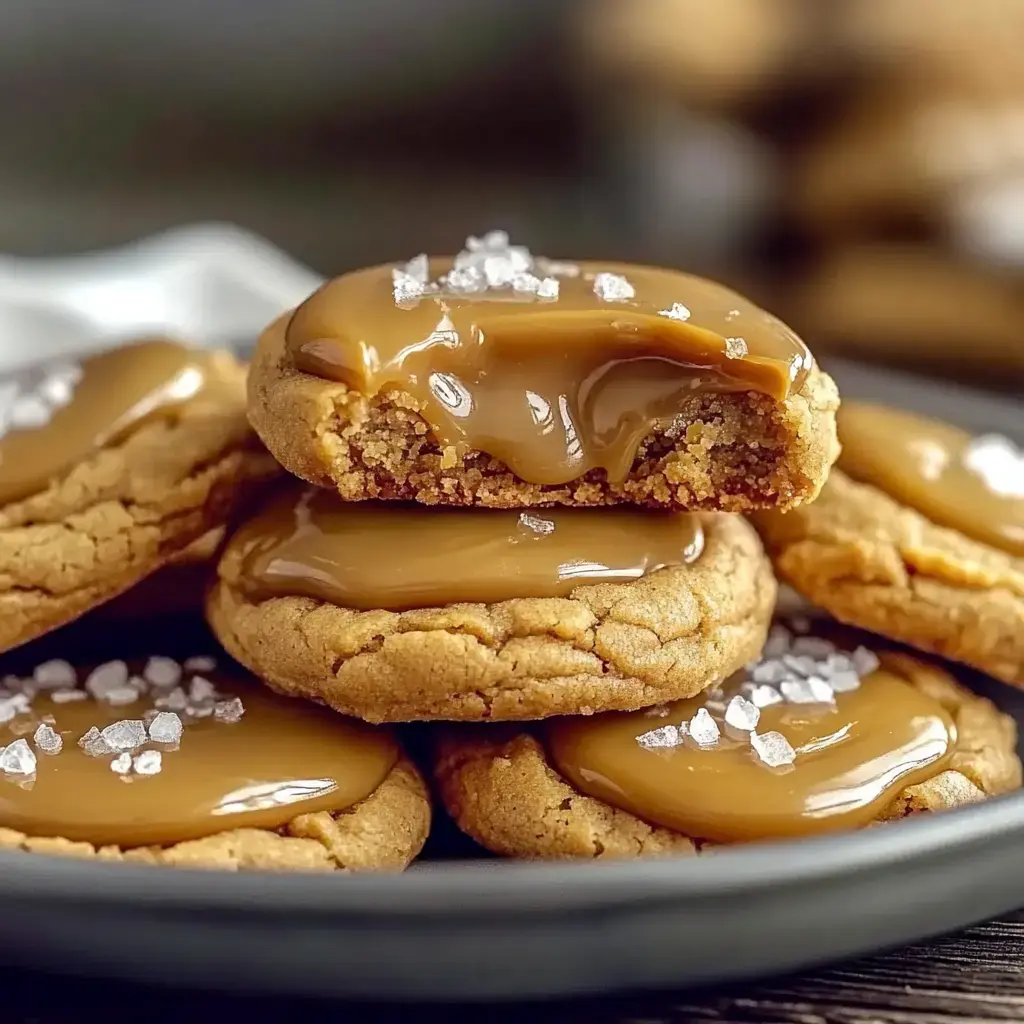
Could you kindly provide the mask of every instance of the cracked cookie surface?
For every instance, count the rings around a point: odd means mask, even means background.
[[[0,827],[0,849],[106,861],[176,867],[230,870],[263,870],[287,872],[378,871],[402,871],[421,851],[430,828],[431,807],[427,788],[420,774],[410,761],[403,757],[371,795],[352,807],[337,813],[320,812],[298,816],[280,830],[238,829],[168,846],[125,849],[111,846],[100,847],[60,838],[39,838]]]
[[[785,514],[763,513],[754,517],[779,576],[805,597],[841,621],[972,666],[1014,685],[1024,685],[1024,561],[936,524],[873,487],[855,481],[835,470],[814,505]]]
[[[239,553],[228,546],[218,568],[219,580],[207,598],[207,617],[216,635],[228,652],[277,691],[322,702],[343,713],[374,722],[444,719],[465,721],[534,719],[560,714],[632,709],[696,694],[759,653],[769,624],[778,588],[753,528],[737,516],[702,514],[706,540],[703,555],[693,564],[663,569],[629,583],[580,586],[568,598],[520,598],[493,604],[462,604],[400,612],[350,610],[307,597],[278,597],[255,603],[233,587],[241,571]]]
[[[781,404],[760,393],[701,394],[683,401],[672,427],[644,439],[625,482],[611,484],[602,469],[564,485],[541,485],[524,482],[499,461],[477,451],[459,458],[437,446],[414,398],[397,390],[369,396],[294,369],[285,350],[283,318],[263,333],[254,356],[249,382],[249,418],[266,445],[287,470],[312,483],[337,490],[343,500],[388,499],[415,500],[428,504],[473,505],[508,508],[558,504],[587,506],[632,503],[651,507],[714,511],[741,511],[762,507],[789,508],[814,499],[838,453],[835,418],[839,398],[834,382],[815,365],[800,390]]]
[[[272,461],[252,435],[245,418],[245,368],[226,355],[214,357],[225,386],[216,400],[196,400],[172,414],[140,426],[124,440],[99,450],[44,490],[0,507],[0,651],[12,648],[80,616],[89,609],[121,593],[169,561],[204,534],[223,524],[251,483],[275,472]]]
[[[449,813],[462,830],[486,848],[501,855],[525,859],[590,859],[694,855],[703,847],[700,840],[651,823],[578,791],[554,768],[540,739],[526,730],[508,726],[450,727],[437,743],[434,772],[439,795]],[[933,666],[924,667],[914,659],[902,659],[910,683],[945,707],[957,725],[958,739],[949,769],[900,793],[879,817],[884,822],[919,813],[954,809],[1021,786],[1021,764],[1016,752],[1016,725],[1013,719]]]

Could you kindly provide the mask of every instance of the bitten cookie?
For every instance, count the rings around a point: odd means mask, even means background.
[[[229,540],[207,603],[208,620],[225,649],[276,690],[324,702],[339,711],[375,722],[435,719],[512,720],[637,707],[696,693],[756,655],[764,638],[776,594],[775,580],[754,531],[739,516],[560,509],[531,513],[340,503],[330,492],[309,490],[279,496]]]
[[[221,526],[250,483],[273,472],[273,462],[252,436],[245,419],[245,369],[226,353],[201,352],[169,341],[149,341],[88,357],[78,363],[63,361],[25,369],[0,381],[0,649],[11,648],[71,620],[135,584],[213,528]]]
[[[425,784],[391,732],[349,720],[309,704],[274,696],[236,669],[218,670],[212,658],[201,656],[179,661],[165,657],[76,666],[60,659],[39,663],[25,676],[7,674],[0,703],[0,782],[0,849],[180,867],[284,871],[401,870],[420,852],[430,827],[430,804]]]
[[[694,854],[707,845],[803,835],[864,826],[921,812],[951,809],[1021,786],[1015,722],[936,667],[896,653],[877,657],[862,647],[846,653],[818,637],[796,637],[774,629],[764,657],[717,691],[697,699],[640,712],[553,721],[531,731],[500,726],[451,728],[438,742],[435,770],[440,796],[459,827],[488,849],[503,855],[529,859],[622,858]],[[858,786],[848,784],[855,770]]]
[[[500,232],[475,239],[455,259],[418,257],[408,264],[372,268],[334,279],[264,333],[256,349],[249,384],[249,416],[257,432],[285,468],[309,482],[336,490],[343,500],[400,499],[432,504],[514,507],[629,503],[680,510],[736,511],[795,506],[814,498],[837,454],[833,417],[839,401],[833,381],[818,369],[805,345],[781,322],[725,287],[678,272],[623,264],[565,263],[535,258]]]
[[[839,416],[845,453],[815,505],[784,515],[762,514],[756,520],[780,576],[804,596],[840,620],[968,664],[1010,683],[1024,685],[1024,456],[1008,439],[995,436],[974,437],[949,425],[889,409],[848,403]]]

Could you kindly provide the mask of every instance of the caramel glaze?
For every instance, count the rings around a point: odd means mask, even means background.
[[[935,776],[947,766],[956,741],[956,726],[940,704],[910,686],[883,654],[883,668],[866,677],[856,691],[838,694],[835,706],[778,704],[762,709],[758,732],[779,731],[798,753],[794,764],[772,769],[759,762],[746,739],[724,734],[716,747],[701,750],[688,738],[683,745],[667,749],[647,749],[636,741],[639,736],[659,726],[687,721],[704,703],[700,697],[671,704],[664,719],[637,712],[551,720],[546,731],[547,746],[556,769],[580,791],[657,824],[696,838],[726,843],[799,836],[864,826],[875,820],[901,790]]]
[[[1018,456],[1013,465],[972,466],[970,452],[977,439],[953,425],[894,409],[858,403],[843,403],[837,418],[842,451],[837,465],[853,479],[870,484],[938,524],[1019,557],[1024,557],[1024,457]]]
[[[37,428],[9,430],[0,440],[0,503],[9,503],[38,492],[99,449],[120,440],[144,422],[165,415],[198,396],[210,383],[210,355],[171,341],[153,340],[103,352],[81,361],[82,376],[69,403],[54,411],[48,423]]]
[[[583,262],[576,277],[561,277],[558,299],[517,298],[510,288],[469,295],[430,295],[409,303],[396,304],[389,265],[362,270],[331,280],[295,311],[286,328],[286,346],[297,369],[342,383],[367,396],[393,390],[411,396],[441,449],[458,457],[478,450],[504,462],[523,480],[542,485],[560,485],[599,468],[614,482],[625,479],[644,436],[670,425],[682,399],[696,391],[727,392],[760,391],[781,402],[800,387],[812,362],[809,351],[792,331],[773,316],[721,285],[679,272],[633,265]],[[636,291],[632,299],[608,302],[595,296],[593,278],[596,273],[623,274]],[[432,258],[429,272],[435,278],[451,269],[451,258]],[[748,354],[730,359],[727,339],[742,339]],[[687,308],[685,321],[664,315],[678,302]]]
[[[51,715],[65,743],[59,755],[38,754],[35,779],[24,781],[0,775],[0,825],[34,836],[53,836],[95,844],[128,847],[171,844],[237,828],[277,829],[303,813],[345,810],[368,796],[379,786],[399,758],[398,745],[389,731],[351,720],[307,702],[274,695],[249,678],[221,673],[204,673],[225,697],[240,696],[246,709],[242,720],[231,725],[208,717],[186,725],[178,749],[151,742],[144,748],[163,751],[163,767],[158,775],[121,777],[110,769],[111,756],[88,756],[77,741],[92,725],[101,728],[123,719],[139,719],[152,704],[144,698],[132,705],[113,707],[91,699],[58,705],[44,691],[33,698],[33,715],[22,715],[0,727],[0,747],[9,744],[25,731],[29,743],[37,721]]]
[[[491,603],[514,598],[565,597],[580,585],[634,580],[664,567],[694,561],[704,548],[700,518],[686,514],[605,510],[597,515],[588,510],[558,508],[523,515],[513,511],[408,507],[394,504],[342,503],[325,490],[285,491],[238,531],[229,543],[224,562],[237,559],[241,568],[235,584],[253,600],[285,596],[309,596],[347,608],[403,610],[465,602]]]

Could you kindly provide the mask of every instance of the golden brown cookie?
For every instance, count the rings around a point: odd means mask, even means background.
[[[210,657],[177,660],[158,657],[78,666],[57,659],[41,663],[25,677],[6,675],[0,716],[0,849],[159,865],[237,870],[332,871],[402,870],[419,853],[429,830],[431,810],[426,784],[390,731],[347,720],[315,706],[274,696],[235,669],[218,669]]]
[[[291,472],[316,485],[335,489],[343,500],[383,499],[508,508],[558,504],[588,506],[627,503],[680,510],[727,511],[794,506],[814,498],[837,454],[834,427],[838,393],[801,341],[781,322],[724,286],[676,272],[624,264],[556,263],[526,256],[503,235],[505,248],[486,249],[490,235],[454,258],[419,258],[406,265],[371,268],[332,280],[293,313],[270,326],[258,343],[249,382],[249,419],[275,457]],[[535,273],[517,273],[527,283],[490,287],[483,276],[513,261],[530,261]]]
[[[838,417],[844,453],[815,505],[783,515],[765,513],[755,517],[780,576],[811,601],[840,620],[971,665],[1010,683],[1024,684],[1024,456],[1011,440],[997,435],[974,436],[950,424],[891,408],[848,402]]]
[[[324,571],[281,579],[295,569],[296,555],[259,520],[245,526],[227,546],[207,603],[207,617],[219,640],[233,656],[281,693],[319,700],[341,712],[375,722],[435,719],[514,720],[637,707],[696,693],[746,661],[761,647],[777,587],[754,530],[738,516],[699,514],[703,548],[691,562],[680,546],[667,568],[665,558],[649,563],[642,524],[653,514],[559,510],[551,521],[499,511],[411,509],[408,531],[394,531],[395,546],[371,534],[372,522],[365,522],[347,543],[344,522],[322,527],[335,536],[343,552],[312,559],[327,572],[345,550],[360,550],[375,563],[377,575],[358,581],[344,565],[340,576],[350,595],[348,607],[325,599]],[[564,516],[587,518],[589,527],[609,523],[610,533],[635,538],[640,561],[655,570],[626,582],[577,585],[571,577],[554,592],[563,595],[420,606],[399,600],[407,610],[379,610],[379,605],[351,607],[372,589],[387,593],[393,580],[422,580],[419,593],[463,585],[475,566],[485,578],[497,552],[541,551],[558,541]],[[500,535],[480,547],[478,556],[455,572],[432,546],[427,526],[414,533],[416,516],[434,532],[450,516],[486,517],[514,535],[503,548]],[[523,585],[512,570],[482,580],[490,587]],[[300,535],[310,511],[305,504],[298,510]],[[373,512],[378,519],[388,515],[388,505]],[[458,554],[458,531],[449,542]],[[262,576],[251,565],[262,558]],[[583,568],[599,559],[576,560]],[[640,521],[626,525],[625,515]]]
[[[586,794],[557,769],[546,734],[501,726],[450,728],[438,742],[435,773],[441,799],[459,827],[483,846],[502,855],[528,859],[584,859],[690,855],[707,846],[702,836],[653,823],[604,799]],[[948,810],[1020,787],[1022,766],[1016,754],[1016,723],[988,701],[978,697],[935,666],[899,655],[889,655],[886,669],[898,672],[912,699],[935,702],[937,715],[947,722],[956,741],[934,765],[934,774],[910,785],[898,785],[875,804],[875,821],[888,821],[919,812]],[[742,788],[718,792],[719,778],[711,777],[698,793],[714,812],[720,803],[734,824],[749,809],[752,816],[762,813],[766,799]],[[605,717],[637,719],[650,737],[677,717],[660,708],[656,714]],[[734,750],[705,750],[690,745],[680,752],[691,760],[733,756]],[[804,757],[812,767],[822,756],[797,750],[788,779],[799,780]],[[752,763],[735,779],[740,785],[774,769]],[[661,765],[676,752],[653,750],[646,752]],[[843,713],[845,694],[836,694],[838,713]],[[886,707],[883,694],[873,699],[876,709]],[[768,785],[764,794],[778,796],[779,788]],[[810,713],[801,709],[796,718],[807,719]],[[758,838],[756,831],[744,838]]]
[[[128,588],[169,561],[203,535],[223,524],[252,479],[265,478],[273,463],[249,430],[245,417],[245,370],[227,353],[203,353],[170,342],[155,341],[93,356],[79,364],[63,361],[22,371],[3,380],[0,479],[0,649],[11,648],[73,619]]]

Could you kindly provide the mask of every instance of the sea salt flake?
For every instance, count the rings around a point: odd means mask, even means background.
[[[738,695],[733,697],[726,708],[724,718],[726,725],[738,730],[749,732],[755,729],[759,721],[760,711],[757,704]]]
[[[100,736],[112,751],[133,751],[144,744],[148,738],[145,723],[140,720],[121,720],[106,727],[100,732]]]
[[[122,688],[128,683],[128,667],[124,661],[118,660],[108,662],[98,666],[90,673],[85,682],[85,688],[96,700],[102,700],[108,691]]]
[[[807,704],[830,703],[834,702],[834,693],[831,687],[825,680],[819,677],[812,676],[807,678],[782,681],[779,688],[786,702],[793,704]]]
[[[110,763],[109,767],[112,772],[122,775],[126,775],[130,773],[132,768],[132,758],[130,753],[122,753],[113,759]]]
[[[159,656],[154,656],[149,658],[143,670],[143,678],[149,683],[158,687],[170,687],[178,685],[182,676],[182,667],[175,659]]]
[[[127,685],[109,690],[104,693],[103,700],[105,703],[113,707],[124,706],[136,702],[140,697],[140,693],[138,689],[133,686]]]
[[[806,656],[818,659],[826,659],[836,652],[836,648],[834,644],[824,638],[811,636],[800,636],[793,639],[790,650],[793,655]]]
[[[8,418],[10,425],[16,429],[27,430],[40,428],[49,423],[51,416],[51,410],[47,402],[35,394],[24,394],[15,399],[8,412]]]
[[[748,354],[748,347],[746,342],[743,338],[737,337],[725,337],[725,354],[728,359],[740,359],[745,358]]]
[[[772,731],[761,734],[752,733],[750,739],[751,747],[763,763],[769,767],[780,767],[794,763],[796,753],[788,740],[780,733],[776,731]]]
[[[876,671],[880,665],[880,661],[877,655],[865,647],[859,646],[852,653],[850,657],[858,674],[862,677],[866,676]]]
[[[487,281],[482,271],[475,266],[461,267],[456,266],[445,276],[445,285],[446,289],[458,294],[471,294],[485,291],[487,287]]]
[[[540,286],[541,279],[530,273],[520,273],[513,276],[510,282],[514,292],[525,294],[536,294]]]
[[[216,669],[216,659],[211,656],[201,655],[187,658],[183,663],[184,671],[192,673],[211,672]]]
[[[38,688],[53,688],[74,687],[77,682],[77,674],[73,666],[67,661],[60,659],[51,659],[36,666],[33,673],[33,679]]]
[[[183,725],[179,716],[172,712],[162,711],[156,713],[148,723],[149,738],[155,742],[174,744],[180,741],[183,731]]]
[[[17,716],[28,712],[30,708],[30,698],[21,692],[10,696],[0,701],[0,724],[7,723]]]
[[[854,669],[829,672],[827,678],[828,684],[835,693],[846,693],[856,691],[860,686],[860,677]]]
[[[50,724],[42,723],[36,728],[33,738],[36,745],[43,754],[54,755],[60,753],[63,747],[63,737],[54,730]]]
[[[675,747],[682,743],[686,732],[681,730],[675,725],[667,725],[642,734],[637,737],[637,743],[647,749],[666,749]]]
[[[539,256],[535,261],[536,268],[540,273],[556,277],[577,278],[580,273],[579,265],[571,262],[554,260]]]
[[[643,717],[662,718],[667,717],[670,713],[670,709],[666,706],[662,705],[647,708],[643,713]]]
[[[704,706],[712,716],[719,716],[725,713],[727,703],[723,698],[710,697],[705,700]]]
[[[481,269],[488,287],[495,288],[503,288],[509,286],[517,276],[523,276],[516,268],[509,254],[502,253],[488,256],[483,259]]]
[[[751,672],[752,680],[758,683],[778,683],[790,676],[790,672],[781,660],[772,658],[755,665]]]
[[[556,277],[549,276],[543,279],[536,290],[536,294],[539,299],[546,300],[554,300],[559,297],[560,289],[560,283]]]
[[[189,697],[190,701],[196,703],[216,699],[217,693],[213,684],[207,678],[200,676],[195,676],[191,681],[189,691]]]
[[[155,699],[154,704],[155,708],[173,711],[182,711],[187,708],[189,701],[183,689],[179,687]]]
[[[675,302],[668,308],[659,311],[659,315],[675,320],[684,322],[690,319],[691,315],[691,311],[682,302]]]
[[[794,674],[805,677],[811,676],[817,674],[819,670],[818,662],[815,659],[802,655],[787,654],[782,656],[781,660],[784,665]]]
[[[50,693],[50,699],[57,704],[63,704],[87,699],[88,696],[84,690],[77,689],[63,689],[55,690]]]
[[[777,624],[772,626],[762,652],[763,659],[778,658],[788,651],[792,640],[792,635],[789,630]]]
[[[214,712],[214,707],[213,703],[207,702],[206,703],[192,704],[187,707],[184,712],[187,717],[191,719],[201,719],[211,717]]]
[[[719,727],[706,708],[701,708],[689,721],[687,731],[691,738],[701,747],[709,747],[717,744],[720,737],[720,731]]]
[[[600,300],[608,302],[622,302],[631,299],[635,296],[635,289],[624,276],[608,272],[602,272],[595,275],[593,283],[593,292]]]
[[[88,756],[104,756],[113,752],[105,740],[96,726],[93,726],[79,739],[78,744]]]
[[[806,615],[794,615],[790,617],[789,622],[792,632],[800,635],[804,635],[810,632],[811,626],[811,621]]]
[[[133,764],[135,772],[140,775],[147,776],[151,776],[160,773],[162,766],[162,754],[158,751],[149,750],[141,753],[135,757]]]
[[[741,688],[746,695],[749,701],[759,709],[783,702],[784,698],[775,687],[767,684],[753,684],[747,683]]]
[[[401,272],[410,277],[425,287],[429,281],[429,259],[427,253],[421,253],[409,260],[404,266],[400,268]]]
[[[427,292],[426,286],[414,277],[396,268],[392,272],[394,304],[401,306],[412,305],[419,301]]]
[[[27,776],[35,773],[37,765],[37,760],[35,755],[25,738],[19,738],[6,747],[0,755],[0,772],[11,775],[20,775]]]

